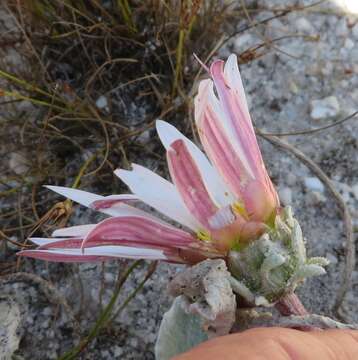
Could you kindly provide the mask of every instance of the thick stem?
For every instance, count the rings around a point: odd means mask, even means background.
[[[285,316],[296,315],[301,315],[301,316],[310,314],[308,312],[295,293],[290,293],[281,298],[275,305],[276,309],[283,315]]]
[[[279,300],[275,305],[276,309],[284,316],[298,315],[301,316],[309,315],[309,313],[305,308],[296,294],[292,292],[286,295]],[[304,331],[320,330],[320,328],[311,326],[298,326],[297,329]]]

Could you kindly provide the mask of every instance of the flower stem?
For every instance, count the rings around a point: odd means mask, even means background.
[[[308,312],[303,305],[298,297],[295,293],[289,293],[280,299],[275,305],[276,309],[283,315],[285,316],[296,315],[301,315],[301,316],[310,314]]]
[[[296,294],[292,292],[286,295],[279,300],[275,305],[276,309],[284,316],[291,316],[293,315],[304,316],[311,315],[306,309]],[[298,326],[297,329],[304,331],[320,330],[321,328],[313,326]]]

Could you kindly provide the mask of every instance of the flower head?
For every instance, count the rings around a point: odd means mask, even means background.
[[[119,169],[114,172],[131,190],[133,194],[114,195],[105,197],[70,188],[47,186],[52,190],[77,202],[111,216],[98,224],[82,225],[56,230],[51,238],[31,238],[39,249],[22,251],[19,255],[54,261],[100,261],[119,257],[155,259],[177,262],[195,263],[206,258],[224,257],[229,250],[258,238],[273,223],[279,207],[278,197],[265,168],[253,128],[235,55],[231,55],[226,63],[220,60],[214,62],[210,68],[211,78],[200,83],[198,94],[195,99],[195,118],[201,141],[207,156],[192,142],[171,125],[163,121],[157,121],[157,131],[166,151],[172,183],[140,165],[133,164],[130,171]],[[158,219],[134,206],[136,202],[143,202],[178,224],[180,228]],[[214,92],[215,87],[218,97]]]

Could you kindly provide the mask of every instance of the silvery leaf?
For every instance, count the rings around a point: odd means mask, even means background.
[[[197,345],[207,340],[209,338],[202,328],[202,320],[196,315],[186,313],[183,309],[182,304],[183,302],[182,297],[177,297],[174,301],[170,309],[165,313],[160,327],[155,349],[155,355],[157,360],[169,360],[174,356],[187,351]]]

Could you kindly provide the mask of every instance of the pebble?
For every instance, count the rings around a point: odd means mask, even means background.
[[[335,31],[336,36],[342,37],[346,37],[347,36],[349,31],[348,29],[347,22],[345,18],[341,18],[341,19],[337,24]]]
[[[111,357],[111,353],[107,350],[102,350],[101,353],[102,359],[110,359]]]
[[[103,95],[102,95],[96,100],[96,104],[97,108],[103,110],[101,109],[108,110],[109,110],[108,106],[108,102],[107,98]]]
[[[330,264],[337,264],[338,262],[338,261],[337,257],[333,254],[328,252],[325,257],[329,260]]]
[[[358,200],[358,184],[356,184],[352,186],[352,192],[355,198]]]
[[[304,17],[301,17],[296,20],[295,25],[297,29],[298,30],[306,34],[310,34],[312,35],[315,31],[315,30],[311,23]]]
[[[326,201],[326,197],[320,192],[316,191],[310,191],[306,196],[306,203],[311,206],[318,205],[325,202]]]
[[[10,169],[14,171],[15,174],[19,175],[23,175],[28,172],[28,171],[30,167],[28,162],[26,158],[21,154],[14,152],[10,154],[9,165]]]
[[[324,191],[324,186],[320,180],[316,177],[307,177],[305,178],[304,179],[304,184],[307,190],[313,191],[317,191],[323,193]]]
[[[352,34],[355,39],[358,40],[358,22],[353,26],[352,30]]]
[[[253,42],[254,39],[252,35],[248,33],[240,35],[241,34],[234,39],[233,45],[235,52],[237,52],[239,53],[245,50],[251,46],[253,45],[254,41]]]
[[[330,96],[319,100],[315,100],[311,101],[311,111],[310,115],[312,119],[317,120],[334,118],[335,117],[339,114],[340,110],[340,106],[336,97],[332,96]]]
[[[281,189],[279,189],[278,194],[279,192],[279,197],[283,205],[287,206],[292,204],[292,191],[289,187],[285,187]]]
[[[291,172],[289,172],[286,177],[286,181],[287,185],[291,186],[292,187],[296,185],[297,181],[297,176]]]
[[[344,45],[345,48],[349,50],[354,48],[355,44],[355,43],[352,39],[348,38],[346,38]]]
[[[111,350],[113,350],[114,356],[115,358],[119,358],[123,353],[123,348],[119,347],[120,346],[116,346]]]
[[[47,317],[51,315],[52,313],[52,309],[49,307],[47,307],[43,309],[43,315]]]

